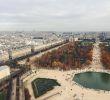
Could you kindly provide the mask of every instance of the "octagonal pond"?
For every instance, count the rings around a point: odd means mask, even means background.
[[[36,98],[42,95],[51,90],[56,86],[60,86],[60,84],[56,81],[58,80],[46,78],[39,78],[35,79],[33,82],[32,80],[32,85],[35,98]]]
[[[84,87],[92,89],[105,90],[110,91],[110,74],[101,72],[93,72],[87,71],[89,72],[85,72],[76,74],[75,75],[73,79],[73,81],[74,81],[83,86]]]

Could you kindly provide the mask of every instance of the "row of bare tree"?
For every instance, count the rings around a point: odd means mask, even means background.
[[[110,48],[109,50],[110,47],[108,46],[103,45],[105,44],[100,44],[101,52],[101,61],[103,65],[106,69],[110,69]]]
[[[71,69],[78,68],[82,68],[83,65],[86,65],[91,63],[92,59],[92,53],[93,47],[91,46],[81,46],[77,45],[80,43],[77,42],[75,43],[71,43],[67,44],[62,47],[61,47],[56,50],[51,51],[53,52],[49,52],[47,53],[42,55],[41,57],[37,58],[32,62],[35,66],[40,67],[52,68],[56,68],[59,67],[61,69]]]

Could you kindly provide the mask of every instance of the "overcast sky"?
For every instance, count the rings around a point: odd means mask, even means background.
[[[46,31],[110,31],[110,0],[0,0],[0,30],[27,30]]]

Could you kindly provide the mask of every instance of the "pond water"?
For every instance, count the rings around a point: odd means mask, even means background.
[[[74,76],[73,81],[74,81],[87,88],[96,89],[105,90],[110,91],[110,74],[101,72],[85,72],[83,73],[79,73]]]
[[[44,94],[48,91],[53,89],[55,85],[56,86],[60,86],[60,85],[57,81],[57,80],[45,78],[39,78],[35,79],[32,83],[32,85],[34,93],[35,98],[36,98]]]

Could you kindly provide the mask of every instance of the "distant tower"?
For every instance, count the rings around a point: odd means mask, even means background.
[[[13,59],[12,58],[12,50],[10,49],[8,50],[9,60]]]
[[[86,35],[88,34],[84,33],[83,38],[83,39],[87,39]]]
[[[104,31],[103,35],[105,41],[106,38],[106,33]]]
[[[75,36],[73,34],[73,38],[72,36],[73,39],[73,43],[75,40]]]

